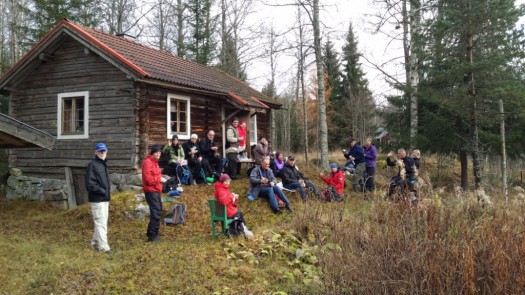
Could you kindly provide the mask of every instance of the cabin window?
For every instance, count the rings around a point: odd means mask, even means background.
[[[256,115],[250,117],[250,124],[249,128],[250,132],[250,147],[251,145],[255,145],[258,143],[257,140],[257,122]]]
[[[167,102],[167,131],[168,129],[167,137],[170,138],[175,134],[179,136],[179,139],[189,139],[190,135],[190,101],[189,97],[180,96],[180,95],[169,94]]]
[[[81,139],[89,137],[88,128],[89,128],[88,119],[89,92],[80,92],[62,93],[58,94],[57,123],[57,138],[62,139]]]

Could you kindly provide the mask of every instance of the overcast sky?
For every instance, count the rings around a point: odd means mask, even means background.
[[[322,29],[323,44],[326,40],[326,36],[330,35],[330,40],[335,44],[335,48],[339,53],[344,43],[344,37],[347,32],[349,23],[351,20],[358,40],[358,46],[360,51],[367,59],[375,64],[380,65],[391,60],[395,60],[383,68],[391,75],[403,81],[404,77],[404,68],[402,64],[402,44],[395,41],[391,42],[386,36],[380,33],[373,34],[371,22],[377,10],[373,5],[371,0],[319,0],[323,5],[321,12],[321,19],[324,25]],[[295,22],[297,7],[274,7],[261,5],[254,16],[253,20],[274,24],[275,28],[283,30],[292,26]],[[395,92],[385,81],[384,75],[362,57],[361,61],[362,67],[370,84],[376,103],[384,104],[384,94],[391,94]],[[292,80],[295,75],[294,58],[281,55],[278,61],[277,85],[280,92],[284,91],[286,86],[293,84]],[[253,62],[248,71],[249,84],[260,90],[269,80],[270,68],[265,62]],[[516,5],[525,3],[525,0],[516,0]],[[284,3],[284,0],[279,0],[278,3]],[[394,32],[394,28],[389,28]]]

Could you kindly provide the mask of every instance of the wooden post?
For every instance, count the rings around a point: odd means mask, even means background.
[[[68,198],[68,209],[71,209],[76,207],[77,206],[75,194],[75,190],[74,186],[73,179],[72,171],[70,167],[65,167],[65,171],[66,187],[67,187],[69,191]]]

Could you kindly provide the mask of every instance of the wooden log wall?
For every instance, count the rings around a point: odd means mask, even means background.
[[[94,149],[97,142],[105,142],[108,146],[108,164],[113,172],[123,173],[133,169],[132,154],[136,152],[136,139],[134,106],[135,96],[133,82],[127,78],[126,74],[94,53],[84,54],[84,46],[64,34],[67,39],[61,47],[53,53],[54,59],[43,63],[20,82],[16,91],[11,93],[11,104],[12,116],[21,121],[55,136],[57,135],[57,98],[59,93],[89,91],[89,139],[57,139],[54,149],[50,151],[38,148],[12,150],[12,166],[20,167],[25,175],[49,177],[50,173],[57,173],[59,177],[64,175],[64,167],[72,167],[74,171],[84,169],[89,161],[94,157]]]

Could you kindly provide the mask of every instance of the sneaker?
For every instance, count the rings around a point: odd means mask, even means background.
[[[254,201],[256,198],[254,196],[250,195],[248,197],[249,202],[250,201]]]
[[[247,238],[253,238],[254,236],[253,232],[248,230],[245,230],[244,233],[244,237]]]

